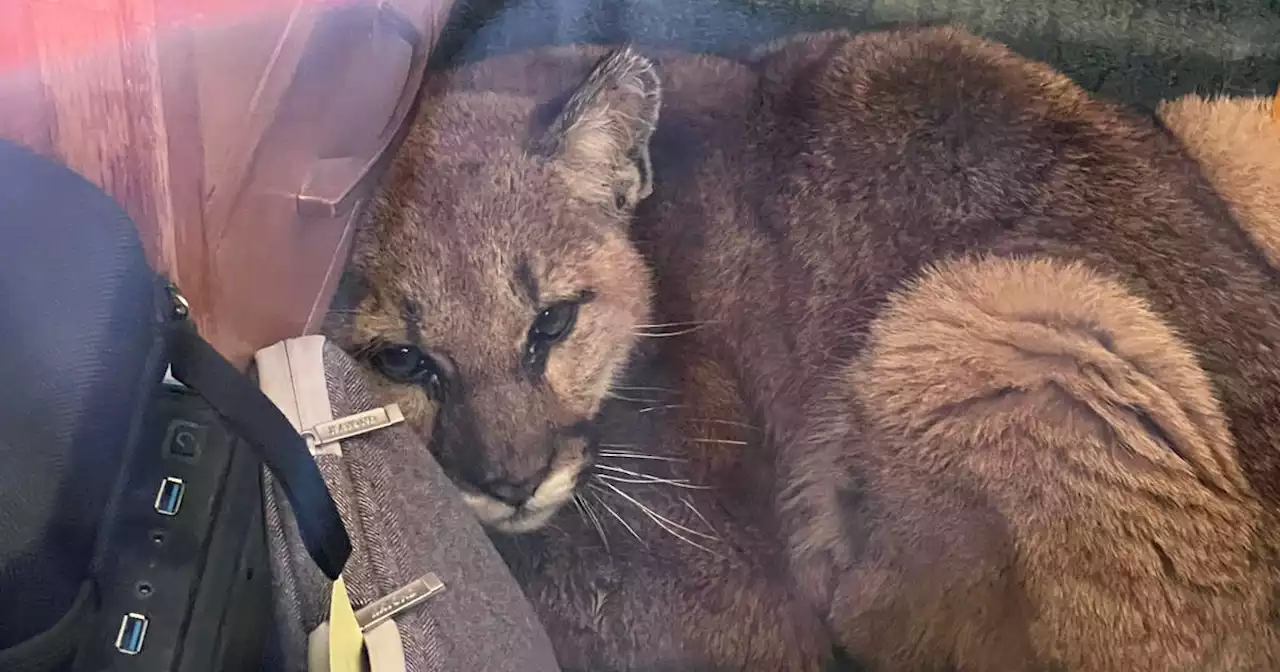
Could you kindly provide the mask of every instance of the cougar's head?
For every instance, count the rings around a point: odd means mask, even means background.
[[[454,91],[426,99],[421,117],[388,174],[357,239],[343,294],[329,321],[329,336],[377,372],[387,399],[398,403],[484,523],[500,531],[521,532],[539,528],[570,497],[591,457],[593,421],[614,380],[622,373],[649,309],[650,279],[646,265],[627,237],[634,206],[652,191],[648,144],[658,118],[661,82],[649,61],[627,49],[603,59],[565,103],[540,106],[533,100],[490,93]]]

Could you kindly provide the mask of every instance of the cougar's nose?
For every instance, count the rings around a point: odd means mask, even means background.
[[[543,479],[543,475],[539,473],[536,477],[517,482],[503,479],[491,481],[483,485],[481,489],[484,493],[496,499],[513,507],[520,507],[532,497]]]

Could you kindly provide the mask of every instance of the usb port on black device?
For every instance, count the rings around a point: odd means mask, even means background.
[[[154,506],[155,510],[162,515],[173,516],[177,514],[183,499],[185,487],[183,480],[175,477],[166,477],[162,482],[156,496]]]
[[[116,648],[119,652],[129,655],[137,655],[142,649],[148,625],[148,620],[144,615],[136,613],[129,613],[124,616],[115,642]]]

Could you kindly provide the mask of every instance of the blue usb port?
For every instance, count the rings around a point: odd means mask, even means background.
[[[145,616],[135,613],[129,613],[124,616],[115,642],[116,648],[119,652],[129,655],[137,655],[142,649],[148,626],[148,620]]]
[[[163,515],[172,516],[177,514],[182,502],[185,488],[185,484],[181,479],[173,477],[166,477],[161,484],[155,499],[154,507],[157,512]]]

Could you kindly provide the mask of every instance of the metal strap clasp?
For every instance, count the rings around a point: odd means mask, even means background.
[[[335,443],[398,424],[406,420],[398,404],[393,404],[322,423],[301,432],[310,450],[315,455],[322,446]]]
[[[356,619],[363,631],[368,632],[387,620],[392,619],[414,608],[446,588],[434,572],[429,572],[390,594],[365,606],[356,612]]]

